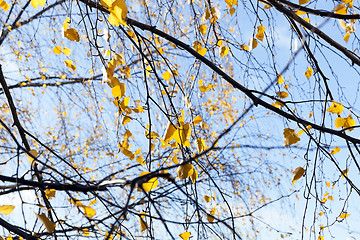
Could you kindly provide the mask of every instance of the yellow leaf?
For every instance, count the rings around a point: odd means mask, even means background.
[[[289,146],[296,143],[301,140],[300,139],[299,136],[296,134],[294,130],[289,128],[285,128],[283,132],[284,138],[285,138],[284,141],[285,146]]]
[[[139,164],[144,165],[146,164],[143,158],[143,157],[140,156],[136,158],[136,160]]]
[[[238,5],[238,1],[236,0],[225,0],[226,4],[227,2],[227,7],[230,8],[234,6],[234,5]]]
[[[202,117],[198,116],[196,116],[193,121],[194,126],[195,125],[201,122],[202,121],[203,121]]]
[[[340,14],[346,15],[347,14],[347,10],[346,5],[345,3],[342,3],[340,4],[335,7],[334,8],[335,13]]]
[[[171,75],[169,71],[166,71],[163,75],[162,73],[162,77],[167,81],[169,81],[172,75]]]
[[[49,233],[51,233],[55,230],[56,224],[47,218],[45,214],[43,213],[39,215],[35,213],[38,218],[42,221],[46,228]]]
[[[38,6],[41,5],[43,8],[45,5],[46,0],[31,0],[31,4],[36,10]]]
[[[278,74],[278,76],[277,83],[280,84],[285,83],[285,81],[282,75],[280,74]]]
[[[48,199],[52,199],[54,196],[55,198],[56,190],[54,189],[46,189],[45,192],[45,194]]]
[[[340,127],[345,128],[346,128],[347,131],[351,131],[354,129],[350,127],[356,126],[354,125],[356,124],[355,120],[353,120],[351,115],[347,115],[349,116],[347,118],[343,118],[339,117],[336,119],[335,120],[335,127],[340,128]]]
[[[249,42],[249,49],[250,51],[254,49],[258,46],[258,43],[256,39],[255,38],[251,38]]]
[[[345,42],[348,42],[350,35],[350,33],[346,33],[343,38]]]
[[[309,79],[313,74],[313,69],[309,67],[308,67],[305,73],[305,76],[307,77],[308,81]]]
[[[231,17],[235,12],[235,8],[231,7],[229,10]]]
[[[208,215],[206,216],[208,221],[212,223],[214,220],[214,216],[210,214],[206,214]]]
[[[256,36],[257,39],[261,41],[263,41],[265,28],[265,27],[261,25],[257,27],[257,31],[258,29]]]
[[[263,7],[264,10],[269,9],[272,7],[271,5],[267,4]]]
[[[67,67],[74,71],[76,71],[76,65],[74,65],[72,60],[65,60],[64,62]]]
[[[124,0],[115,0],[111,5],[109,9],[110,11],[109,21],[112,25],[119,26],[119,23],[125,26],[127,26],[126,21],[126,19],[128,11],[126,4]]]
[[[38,155],[38,152],[35,150],[30,150],[28,155],[27,153],[27,155],[28,159],[31,164],[35,163],[34,162],[36,157],[37,159]]]
[[[302,134],[303,132],[304,134],[305,130],[300,130],[298,133],[299,138]],[[309,125],[305,128],[308,130],[309,130],[313,127],[310,125]]]
[[[199,27],[199,30],[202,35],[205,36],[207,28],[207,25],[203,24],[202,23]]]
[[[83,208],[85,216],[89,218],[92,218],[96,213],[95,209],[92,208],[88,206],[84,205],[80,206]]]
[[[204,56],[206,54],[207,50],[206,48],[202,48],[197,51],[201,56]]]
[[[341,19],[337,20],[339,21],[339,26],[340,24],[341,28],[346,29],[347,25],[346,27],[346,23],[342,20]]]
[[[0,213],[6,215],[10,214],[13,210],[15,207],[16,206],[10,205],[1,205],[0,208]]]
[[[76,29],[72,28],[67,28],[64,32],[64,37],[68,38],[69,40],[79,42],[80,38],[78,33]]]
[[[293,177],[292,184],[293,184],[304,175],[305,171],[306,170],[301,167],[297,167],[293,172]]]
[[[169,142],[173,139],[173,136],[176,130],[175,126],[170,122],[169,121],[168,126],[165,132],[164,141],[168,143]]]
[[[174,132],[173,136],[175,140],[178,144],[183,145],[189,147],[191,147],[189,141],[188,141],[190,137],[191,133],[191,127],[190,123],[187,123],[183,125]]]
[[[198,177],[198,173],[196,169],[194,167],[193,169],[193,173],[190,177],[192,181],[193,185]]]
[[[54,53],[57,54],[61,54],[61,46],[55,46],[53,50]]]
[[[247,45],[243,44],[239,47],[241,47],[241,51],[242,50],[248,51],[249,49]]]
[[[67,17],[64,22],[63,25],[63,29],[64,31],[68,29],[70,25],[70,19],[71,18]]]
[[[125,116],[122,121],[122,124],[123,126],[131,121],[131,118],[129,116]]]
[[[185,232],[180,234],[179,233],[179,237],[184,240],[188,240],[191,235],[191,232]]]
[[[342,104],[338,103],[339,102],[332,101],[332,105],[325,111],[327,111],[331,113],[333,113],[339,115],[342,113],[343,109],[344,108]]]
[[[346,218],[352,214],[345,213],[343,213],[339,215],[339,218],[345,219]]]
[[[340,151],[341,149],[339,147],[335,147],[335,148],[331,150],[331,154],[334,155]]]
[[[9,5],[4,1],[0,0],[0,6],[5,12],[9,10]]]
[[[311,0],[299,0],[299,5],[302,5],[307,3]]]
[[[113,98],[122,98],[124,96],[125,90],[124,92],[125,85],[123,82],[123,88],[122,88],[121,84],[114,87],[113,87],[111,91],[113,96],[115,97]]]
[[[331,182],[330,184],[330,182],[326,182],[326,186],[329,187],[330,187]]]
[[[204,149],[205,145],[205,144],[203,139],[199,138],[196,140],[197,145],[197,149],[200,154]]]
[[[222,46],[220,49],[220,56],[222,57],[226,56],[229,52],[229,48],[225,46]]]
[[[152,178],[148,181],[142,184],[142,188],[147,192],[148,192],[156,188],[158,184],[158,180],[155,176],[154,178]],[[149,174],[151,172],[144,172],[140,174],[139,177]]]
[[[189,177],[193,174],[194,170],[194,168],[192,164],[188,163],[186,164],[184,164],[180,166],[179,167],[177,170],[178,176],[180,180],[181,180],[185,179]]]
[[[82,229],[82,234],[85,236],[89,236],[89,229],[85,228]]]
[[[211,201],[211,197],[206,195],[203,196],[204,199],[207,203]]]
[[[319,236],[317,240],[324,240],[323,236]]]
[[[141,213],[139,217],[140,229],[141,232],[145,231],[148,227],[148,226],[144,219],[145,217],[145,213]]]
[[[216,207],[213,207],[211,211],[210,210],[210,214],[214,215],[216,212]]]
[[[63,53],[67,56],[69,56],[71,53],[71,49],[64,47],[62,50]]]
[[[294,13],[299,16],[307,14],[306,13],[306,12],[298,10]]]
[[[341,175],[343,179],[345,175],[346,176],[347,176],[349,169],[348,168],[344,170],[343,170]]]
[[[288,97],[289,94],[287,92],[281,91],[276,93],[278,97],[283,99],[284,98]]]

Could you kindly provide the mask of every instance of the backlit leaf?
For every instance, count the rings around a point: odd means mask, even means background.
[[[46,0],[31,0],[31,4],[36,10],[38,6],[41,5],[43,8],[45,6]]]
[[[175,126],[170,122],[169,121],[168,126],[165,133],[164,140],[166,142],[170,142],[173,138],[173,136],[176,130]]]
[[[70,40],[73,41],[79,42],[80,38],[80,37],[76,29],[72,28],[69,28],[64,31],[64,36]]]
[[[193,185],[198,177],[198,172],[194,167],[193,169],[193,174],[189,177],[191,178]]]
[[[55,46],[53,50],[54,53],[57,54],[61,54],[61,46]]]
[[[214,220],[214,216],[210,214],[207,214],[206,216],[208,221],[212,223]]]
[[[254,49],[258,46],[258,43],[256,39],[255,38],[251,38],[249,42],[249,49],[250,51]]]
[[[5,2],[6,1],[0,0],[0,6],[5,12],[9,10],[9,5]]]
[[[297,167],[293,172],[293,176],[292,183],[293,184],[304,175],[305,171],[306,170],[301,167]]]
[[[43,213],[39,215],[35,213],[38,218],[42,221],[45,226],[45,227],[49,233],[51,233],[55,230],[56,224],[50,220],[46,217],[45,213]]]
[[[89,218],[91,218],[96,215],[96,213],[95,209],[92,208],[88,206],[84,205],[80,206],[83,208],[85,216]]]
[[[301,140],[300,139],[299,136],[296,134],[294,130],[289,128],[285,128],[283,132],[284,138],[284,142],[285,146],[289,146],[296,143]]]
[[[331,113],[333,113],[339,115],[341,114],[344,108],[342,104],[338,103],[339,102],[332,101],[332,105],[325,111],[327,111]]]
[[[258,29],[256,36],[257,39],[261,41],[263,41],[265,28],[265,27],[261,25],[257,27],[257,31]]]
[[[340,151],[341,149],[339,147],[335,147],[335,148],[331,150],[331,154],[334,155]]]
[[[10,214],[13,210],[15,207],[14,205],[1,205],[0,208],[0,213],[6,215]]]
[[[124,0],[117,0],[113,1],[109,9],[110,12],[109,21],[112,25],[119,26],[119,24],[121,24],[125,26],[127,26],[126,21],[126,19],[128,11],[126,4]]]
[[[285,81],[282,75],[280,74],[278,74],[278,76],[277,83],[280,84],[285,83]]]
[[[343,118],[339,117],[336,119],[335,120],[335,127],[340,128],[340,127],[345,128],[350,128],[345,130],[349,131],[351,131],[354,129],[349,127],[351,127],[355,126],[356,123],[354,119],[353,121],[351,114],[350,116],[349,114],[347,118]]]
[[[184,240],[188,240],[191,235],[191,232],[185,232],[180,234],[179,233],[179,237]]]
[[[302,5],[307,3],[311,0],[299,0],[299,5]]]
[[[313,69],[309,67],[308,67],[305,73],[305,75],[307,78],[308,80],[313,74]]]
[[[76,65],[74,65],[72,60],[65,60],[64,62],[67,67],[74,71],[76,71]]]
[[[339,215],[339,218],[345,219],[346,218],[351,215],[347,213],[343,213]]]
[[[148,192],[156,188],[158,184],[158,180],[155,176],[154,178],[152,178],[148,181],[144,183],[142,183],[142,188],[147,192]],[[140,177],[148,174],[151,172],[143,172],[138,176]]]
[[[184,164],[180,166],[179,167],[177,170],[178,176],[180,180],[181,180],[185,179],[189,177],[193,174],[194,170],[194,168],[192,164],[188,163],[186,164]]]
[[[54,189],[46,189],[45,192],[45,194],[48,199],[52,199],[54,196],[55,198],[56,190]]]
[[[205,36],[207,28],[207,25],[203,24],[202,23],[199,27],[199,30],[202,35]]]
[[[140,229],[141,232],[145,231],[148,227],[147,222],[146,224],[144,217],[145,219],[145,214],[143,213],[141,213],[139,217]]]
[[[204,199],[207,203],[211,201],[211,197],[206,195],[203,196]]]
[[[166,71],[163,75],[162,73],[162,77],[167,81],[169,81],[172,75],[171,75],[169,71]]]
[[[343,170],[341,175],[343,179],[345,175],[346,176],[347,176],[349,169],[348,168],[344,170]]]
[[[283,99],[284,98],[288,97],[289,94],[287,92],[281,91],[276,93],[278,97]]]
[[[228,4],[227,5],[228,8],[233,7],[233,6],[238,4],[238,1],[236,0],[226,0],[224,1]]]
[[[229,48],[225,46],[222,46],[220,49],[220,56],[222,57],[226,56],[229,52]]]
[[[195,125],[201,122],[202,121],[203,121],[202,117],[198,116],[196,116],[193,121],[194,126]]]
[[[27,154],[28,159],[31,164],[33,164],[36,157],[37,159],[38,155],[38,152],[35,150],[31,150],[30,149],[29,154]]]
[[[198,152],[200,153],[204,150],[205,146],[204,140],[200,138],[199,137],[196,141],[197,147]]]
[[[350,35],[350,33],[346,33],[343,38],[345,42],[348,42]]]
[[[63,46],[62,52],[67,56],[69,56],[71,53],[71,49],[64,47]]]

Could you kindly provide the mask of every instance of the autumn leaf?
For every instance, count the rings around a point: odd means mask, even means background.
[[[96,210],[90,207],[91,206],[82,205],[81,207],[83,208],[85,216],[89,218],[91,218],[96,215]]]
[[[340,128],[340,127],[344,128],[348,131],[352,131],[354,129],[350,127],[352,127],[356,125],[356,124],[355,120],[353,120],[351,115],[347,115],[349,116],[347,118],[343,118],[339,117],[336,119],[335,120],[335,127]]]
[[[198,178],[198,171],[194,168],[193,167],[193,172],[191,176],[190,174],[190,178],[193,184],[195,183],[197,178]]]
[[[162,77],[167,81],[169,81],[172,75],[171,75],[169,71],[166,71],[163,75],[162,73]]]
[[[280,74],[278,74],[278,76],[277,83],[280,84],[285,83],[285,81],[282,75]]]
[[[293,184],[304,175],[305,171],[306,170],[301,167],[297,167],[293,172],[293,177],[292,184]]]
[[[174,125],[170,122],[169,121],[168,126],[165,132],[164,141],[168,143],[169,142],[173,139],[173,136],[176,131],[176,129]]]
[[[45,6],[46,0],[31,0],[31,4],[36,10],[39,5],[43,7]]]
[[[194,170],[194,168],[192,164],[188,163],[186,164],[184,164],[180,166],[179,167],[177,170],[178,176],[180,180],[181,180],[185,179],[189,177],[193,174]]]
[[[33,164],[35,160],[38,156],[38,152],[35,150],[30,150],[28,155],[27,153],[27,155],[28,159],[31,164]]]
[[[211,197],[206,195],[203,196],[204,199],[207,203],[211,201]]]
[[[76,65],[74,65],[72,60],[65,60],[64,62],[67,67],[74,71],[76,71]]]
[[[9,5],[5,2],[6,1],[0,0],[0,6],[5,12],[9,10]]]
[[[284,98],[288,97],[289,94],[288,93],[283,91],[280,91],[276,93],[278,97],[283,99]]]
[[[305,73],[305,76],[307,77],[308,81],[309,79],[313,74],[313,69],[309,67],[308,67]]]
[[[341,114],[344,108],[342,104],[338,103],[339,102],[332,101],[332,105],[325,111],[327,111],[331,113],[333,113],[339,115]]]
[[[64,30],[64,37],[68,38],[69,40],[79,42],[80,38],[80,37],[76,29],[72,28],[66,28],[68,29]]]
[[[300,139],[299,136],[296,134],[294,130],[289,128],[285,128],[283,132],[284,138],[284,142],[285,146],[289,146],[296,143],[301,140]]]
[[[126,4],[124,0],[114,0],[109,8],[110,14],[108,21],[109,19],[110,24],[114,25],[115,26],[119,26],[119,24],[121,24],[125,26],[127,26],[126,21],[128,10]]]
[[[71,53],[71,49],[64,47],[63,46],[62,52],[67,56],[69,56]]]
[[[153,177],[155,178],[152,178],[146,182],[142,183],[142,187],[144,190],[144,191],[148,192],[156,188],[158,184],[158,180],[157,177]],[[139,177],[149,174],[151,172],[141,172],[143,173],[139,174]]]
[[[234,6],[234,5],[238,5],[238,1],[236,0],[225,0],[226,3],[228,8],[230,8]]]
[[[351,215],[352,214],[345,213],[343,213],[339,215],[339,218],[344,219]]]
[[[203,121],[202,117],[198,116],[196,116],[193,121],[194,126],[195,125]]]
[[[343,38],[345,42],[349,42],[348,41],[350,37],[350,33],[346,33]]]
[[[334,155],[340,151],[341,149],[339,147],[335,147],[335,148],[331,150],[331,154]]]
[[[222,57],[226,56],[229,52],[229,48],[225,46],[222,46],[220,49],[220,56]]]
[[[207,28],[207,25],[203,24],[202,23],[199,27],[199,30],[202,35],[205,36]]]
[[[341,178],[346,178],[343,176],[347,176],[349,169],[348,168],[344,170],[343,169],[341,176],[343,177]]]
[[[311,0],[299,0],[299,5],[303,5],[309,2]]]
[[[214,220],[214,216],[210,214],[207,214],[206,217],[208,221],[208,222],[212,223]]]
[[[54,189],[46,189],[45,192],[45,194],[48,199],[52,199],[54,196],[55,198],[56,190]]]
[[[258,46],[258,43],[256,39],[255,38],[251,38],[249,42],[249,49],[250,51],[254,49]]]
[[[141,232],[145,231],[148,227],[147,222],[146,224],[144,217],[145,219],[145,213],[141,213],[139,217],[140,230]]]
[[[179,237],[184,240],[188,240],[191,235],[191,232],[185,232],[180,234],[179,233]]]
[[[51,233],[55,230],[56,224],[50,220],[46,217],[45,213],[43,213],[39,215],[35,213],[36,216],[42,221],[45,226],[45,227],[49,233]]]
[[[261,41],[263,41],[265,28],[265,27],[261,25],[257,27],[257,31],[256,38]]]
[[[1,205],[0,208],[0,213],[6,215],[10,214],[13,210],[15,207],[14,205]]]
[[[334,7],[333,11],[334,10],[336,14],[340,14],[345,15],[347,14],[347,10],[346,5],[345,3],[341,3],[335,7]]]
[[[197,148],[198,152],[200,153],[204,150],[205,146],[205,143],[203,139],[199,138],[196,140]]]
[[[55,46],[53,50],[54,53],[57,54],[61,54],[61,46]]]

